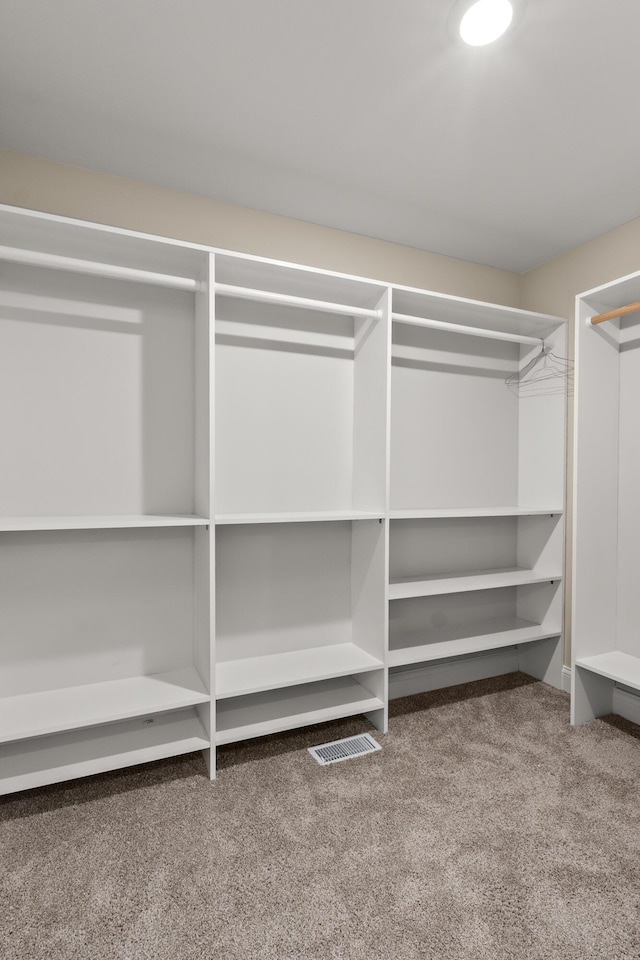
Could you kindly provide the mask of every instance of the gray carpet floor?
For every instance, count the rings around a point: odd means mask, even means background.
[[[612,717],[578,728],[570,727],[568,696],[518,674],[392,702],[390,733],[381,739],[382,753],[322,768],[306,752],[307,746],[370,729],[362,717],[222,749],[218,782],[210,786],[198,755],[15,795],[0,802],[0,955],[3,960],[342,960],[455,960],[521,960],[629,960],[640,957],[640,731]]]

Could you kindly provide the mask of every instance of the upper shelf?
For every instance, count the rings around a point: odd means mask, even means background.
[[[432,292],[404,286],[393,286],[393,313],[442,322],[530,337],[542,337],[566,324],[566,320],[556,316],[527,311],[516,308]]]
[[[548,573],[542,574],[530,569],[516,568],[502,569],[456,575],[419,576],[412,578],[400,578],[390,583],[388,597],[392,600],[493,589],[562,580],[562,573]]]
[[[16,261],[22,253],[21,262],[31,262],[56,269],[71,269],[76,272],[115,277],[119,271],[120,278],[194,291],[196,284],[205,274],[210,251],[203,246],[18,208],[0,204],[0,247],[14,249],[11,257],[5,249],[4,258]],[[70,261],[65,265],[56,258],[65,258]]]
[[[450,295],[274,260],[199,245],[4,205],[0,205],[0,246],[6,259],[48,267],[167,286],[187,291],[196,291],[207,276],[209,257],[214,254],[216,283],[228,288],[236,288],[289,298],[301,298],[342,306],[364,316],[370,315],[391,287],[393,312],[413,318],[501,332],[508,336],[543,337],[567,322],[562,318]]]
[[[468,518],[536,516],[561,516],[563,512],[563,507],[481,507],[459,508],[423,509],[409,509],[391,510],[389,516],[391,520],[404,520]]]
[[[243,514],[220,514],[215,517],[215,525],[267,524],[276,523],[292,523],[349,521],[384,519],[384,512],[344,511],[317,511],[311,512],[257,513]]]
[[[224,288],[229,287],[249,291],[261,291],[267,295],[267,300],[269,294],[344,305],[348,309],[372,311],[385,293],[386,286],[383,282],[370,280],[311,267],[220,250],[215,250],[215,265],[216,285],[220,294],[224,295]]]
[[[0,517],[0,532],[76,530],[169,527],[182,527],[205,526],[211,522],[208,518],[194,515],[127,515],[117,516],[105,515],[103,516],[86,516]]]

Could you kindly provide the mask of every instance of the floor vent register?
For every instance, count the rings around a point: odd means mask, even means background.
[[[381,750],[380,746],[371,735],[365,734],[339,740],[311,748],[307,750],[320,765],[327,765],[358,757]]]

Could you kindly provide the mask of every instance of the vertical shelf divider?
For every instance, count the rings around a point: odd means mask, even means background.
[[[391,289],[387,288],[377,304],[378,319],[355,317],[353,496],[353,509],[380,510],[379,521],[360,521],[352,523],[352,612],[355,643],[382,661],[385,669],[360,679],[363,685],[384,703],[384,709],[366,715],[371,723],[384,733],[388,727],[388,675],[387,662],[388,640],[387,614],[388,522],[390,360],[391,340]]]
[[[210,779],[215,779],[215,599],[214,590],[215,536],[213,487],[214,481],[213,457],[214,445],[214,378],[215,256],[210,252],[195,298],[195,512],[211,519],[210,525],[194,530],[194,559],[195,571],[194,662],[210,694],[210,702],[198,706],[198,713],[210,741],[210,748],[203,753]]]

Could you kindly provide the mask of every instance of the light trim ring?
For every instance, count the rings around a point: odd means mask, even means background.
[[[455,42],[478,48],[492,44],[515,26],[523,11],[524,0],[457,0],[451,12],[449,20],[449,28]]]

